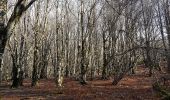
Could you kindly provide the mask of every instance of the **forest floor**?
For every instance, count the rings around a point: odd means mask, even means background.
[[[124,78],[120,81],[118,85],[114,86],[111,84],[113,80],[98,80],[88,81],[88,84],[84,86],[80,85],[77,81],[70,79],[66,78],[64,81],[63,94],[58,94],[57,95],[54,81],[51,79],[45,80],[41,80],[38,85],[37,87],[32,87],[30,86],[31,80],[28,79],[24,81],[24,86],[17,89],[10,89],[10,83],[6,82],[2,82],[4,83],[0,86],[0,100],[160,100],[159,96],[153,91],[152,86],[152,78],[145,75],[138,74],[134,75],[129,75]],[[144,73],[145,74],[145,71],[142,72],[140,69],[140,73]]]

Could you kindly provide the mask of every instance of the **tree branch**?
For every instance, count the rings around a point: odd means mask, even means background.
[[[24,11],[25,11],[36,1],[38,0],[31,0],[28,4],[27,6],[26,4]]]

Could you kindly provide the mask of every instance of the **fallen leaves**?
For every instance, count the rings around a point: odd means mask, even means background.
[[[88,84],[84,86],[80,85],[79,82],[68,78],[64,79],[64,83],[63,92],[62,94],[57,94],[56,90],[57,91],[55,83],[53,79],[44,80],[40,80],[39,82],[39,86],[35,87],[31,87],[30,85],[31,81],[30,79],[24,80],[24,86],[19,88],[20,89],[11,89],[9,88],[9,84],[5,84],[5,83],[0,86],[0,94],[2,94],[2,100],[16,100],[21,99],[26,100],[24,99],[33,100],[57,100],[83,100],[81,99],[88,100],[137,100],[159,100],[160,98],[153,92],[152,88],[151,77],[149,77],[141,75],[130,75],[132,76],[127,76],[123,79],[121,80],[117,86],[113,86],[112,84],[112,80],[99,80],[97,79],[92,81],[88,81]]]

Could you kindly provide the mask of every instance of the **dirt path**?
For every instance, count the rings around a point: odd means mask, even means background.
[[[152,89],[151,82],[152,79],[146,76],[136,75],[132,76],[128,76],[123,79],[117,86],[111,86],[112,80],[103,81],[101,80],[88,81],[88,85],[84,86],[78,85],[80,84],[76,81],[69,79],[65,79],[64,84],[64,90],[63,94],[56,94],[55,84],[53,80],[42,80],[39,82],[39,86],[35,87],[34,88],[30,87],[30,80],[26,80],[24,83],[24,87],[20,87],[19,89],[11,89],[9,88],[9,84],[5,83],[3,83],[0,87],[0,98],[3,100],[52,100],[159,100],[158,96],[156,95]]]

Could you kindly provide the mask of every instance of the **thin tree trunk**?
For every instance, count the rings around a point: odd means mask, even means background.
[[[103,62],[102,75],[102,79],[107,79],[106,72],[106,67],[107,69],[106,62],[106,52],[105,54],[106,50],[106,46],[105,48],[106,44],[105,33],[103,33]]]
[[[37,39],[37,33],[35,33],[34,42],[34,48],[33,61],[33,65],[32,78],[32,82],[31,86],[36,86],[38,81],[38,67],[37,69],[38,65],[38,60],[37,62],[38,56],[38,52]]]
[[[80,14],[81,18],[80,20],[81,24],[81,59],[80,72],[80,83],[83,85],[87,84],[85,80],[85,73],[86,75],[85,66],[85,45],[84,32],[84,24],[83,26],[84,22],[84,15],[83,14],[84,10],[83,5],[84,7],[83,1],[81,0],[81,16]]]

